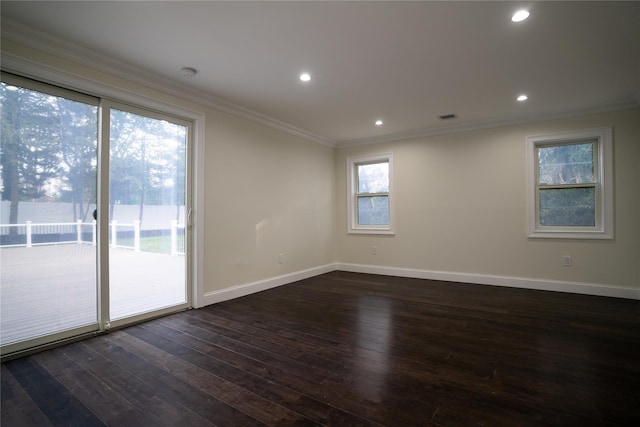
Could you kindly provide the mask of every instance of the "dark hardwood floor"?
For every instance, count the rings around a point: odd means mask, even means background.
[[[2,364],[2,426],[259,426],[473,426],[640,426],[640,301],[339,272],[334,272],[281,287],[197,310],[180,313]]]

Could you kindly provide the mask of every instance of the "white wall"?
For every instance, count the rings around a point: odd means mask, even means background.
[[[640,110],[595,115],[375,145],[333,149],[191,102],[24,45],[3,39],[3,53],[23,58],[31,74],[37,76],[41,67],[75,76],[122,91],[131,99],[153,100],[200,114],[205,151],[202,163],[201,211],[196,213],[197,228],[204,228],[199,279],[206,304],[331,269],[337,261],[339,267],[367,266],[387,268],[382,272],[444,272],[446,277],[481,282],[491,275],[507,284],[527,280],[599,285],[630,289],[640,296],[640,202],[639,198]],[[614,129],[615,185],[615,239],[611,241],[530,240],[526,237],[525,162],[525,136],[612,125]],[[346,156],[393,151],[396,175],[397,233],[394,237],[351,236],[346,233]],[[562,267],[563,255],[573,256],[573,267]],[[378,246],[377,255],[371,255],[371,246]],[[284,255],[284,263],[278,263],[278,254]]]
[[[202,165],[199,185],[202,209],[195,213],[197,230],[204,229],[201,262],[197,268],[205,304],[286,282],[302,276],[324,271],[334,263],[335,213],[334,209],[335,189],[334,150],[247,120],[228,115],[213,108],[176,97],[113,75],[10,40],[2,40],[3,66],[10,64],[26,75],[46,80],[53,75],[64,80],[57,82],[80,90],[85,84],[98,91],[103,87],[118,94],[119,100],[144,105],[151,103],[158,109],[162,103],[174,110],[194,111],[200,118],[199,136],[204,142],[204,157],[195,160]],[[236,287],[256,282],[261,283],[236,292]],[[283,264],[279,263],[279,254],[283,254]]]
[[[493,129],[422,138],[392,143],[339,149],[337,155],[337,258],[340,263],[452,273],[451,277],[462,275],[572,282],[628,288],[640,288],[640,116],[640,109],[594,115]],[[528,239],[526,233],[526,209],[525,136],[599,127],[610,125],[614,128],[615,239],[609,241]],[[346,219],[346,156],[394,152],[397,234],[392,237],[348,235]],[[574,258],[572,267],[563,267],[563,255],[570,255]],[[371,246],[377,246],[377,256],[371,253]]]
[[[333,149],[313,143],[228,115],[211,113],[207,120],[207,147],[205,165],[205,187],[206,207],[205,242],[207,290],[216,290],[324,265],[334,262],[334,221],[333,206],[335,195]],[[282,253],[285,263],[280,264],[278,258]]]

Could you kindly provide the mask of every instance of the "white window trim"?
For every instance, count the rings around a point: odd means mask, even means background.
[[[364,234],[395,235],[394,190],[394,178],[393,153],[383,153],[381,154],[349,157],[346,159],[347,167],[347,190],[348,234]],[[389,166],[389,189],[388,194],[389,216],[389,225],[359,225],[357,221],[356,195],[357,183],[357,170],[356,165],[364,163],[375,163],[378,162],[388,162]]]
[[[527,228],[529,238],[585,239],[614,239],[613,190],[613,140],[611,127],[598,128],[544,135],[528,136],[526,140],[527,198]],[[583,227],[541,227],[538,223],[537,211],[536,172],[536,157],[535,150],[537,146],[549,144],[559,144],[577,142],[584,140],[596,140],[598,145],[597,154],[597,165],[598,182],[596,186],[596,226],[587,228]]]

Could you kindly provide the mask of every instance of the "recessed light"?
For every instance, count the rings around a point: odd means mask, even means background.
[[[301,81],[306,82],[310,81],[311,79],[311,77],[309,73],[302,73],[299,78],[300,78]]]
[[[189,67],[184,67],[180,69],[180,73],[183,74],[181,75],[187,78],[193,78],[196,74],[197,72],[198,71],[193,68]]]
[[[383,123],[383,121],[381,120],[377,120],[375,123],[376,126],[381,126]]]
[[[529,17],[529,12],[526,10],[519,10],[512,16],[511,20],[514,22],[519,22],[523,21]]]
[[[528,98],[528,96],[523,94],[517,97],[517,101],[518,101],[522,102],[527,100]]]

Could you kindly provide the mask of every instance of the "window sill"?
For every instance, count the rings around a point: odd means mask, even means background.
[[[562,230],[537,230],[529,233],[528,238],[539,239],[591,239],[598,240],[613,239],[613,234],[602,231],[586,231],[582,230],[578,231]]]
[[[390,229],[368,228],[351,228],[348,230],[348,234],[355,234],[378,235],[392,235],[390,236],[396,235],[394,231]]]

